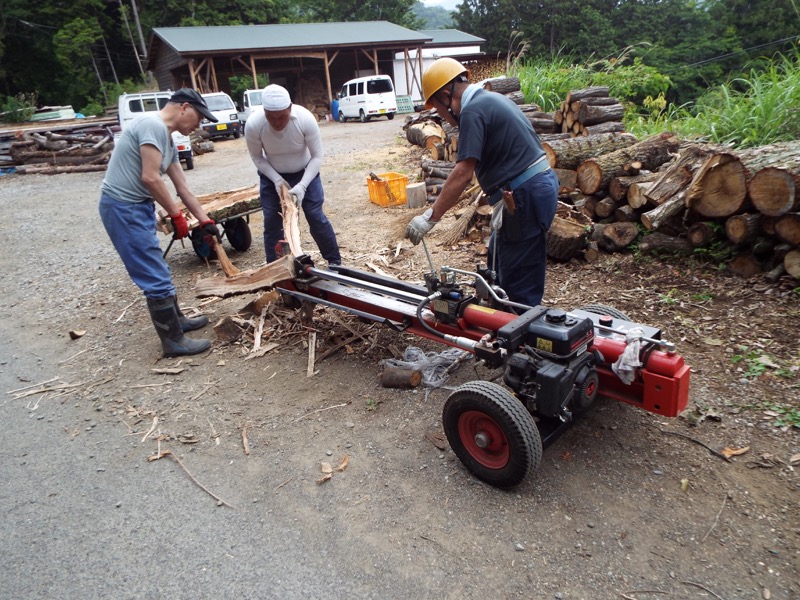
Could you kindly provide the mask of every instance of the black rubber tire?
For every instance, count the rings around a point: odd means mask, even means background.
[[[193,170],[194,166],[193,156],[185,159],[186,170]]]
[[[203,240],[203,232],[201,228],[194,228],[191,232],[189,237],[193,248],[196,254],[204,263],[206,259],[211,260],[218,258],[217,257],[216,251],[208,244]]]
[[[242,134],[238,131],[237,131],[233,133],[233,138],[235,139],[239,139],[241,135]]]
[[[340,123],[344,123],[346,122],[346,118],[341,110],[340,112],[339,110],[338,119]]]
[[[449,396],[444,406],[442,419],[445,433],[452,450],[470,472],[478,478],[493,486],[500,488],[509,488],[520,484],[540,465],[542,454],[541,436],[531,415],[519,400],[503,387],[487,381],[472,381],[462,385]],[[479,433],[486,436],[488,444],[484,449],[478,446],[474,437]]]
[[[389,120],[393,120],[395,116],[395,113],[392,112],[387,114],[387,119]]]
[[[363,110],[361,110],[359,114],[359,118],[362,123],[368,122],[370,118],[365,114]]]
[[[580,310],[596,314],[609,316],[613,318],[627,321],[631,321],[631,318],[624,313],[610,306],[602,304],[590,304],[580,307]]]
[[[234,249],[240,252],[244,252],[248,250],[252,243],[252,238],[251,231],[248,224],[244,218],[238,217],[239,218],[229,219],[223,223],[224,230],[230,244]]]

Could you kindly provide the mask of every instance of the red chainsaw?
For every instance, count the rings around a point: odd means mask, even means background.
[[[495,487],[507,488],[520,484],[540,463],[543,449],[554,441],[600,396],[612,398],[666,417],[675,417],[687,407],[690,369],[659,329],[636,323],[614,309],[599,304],[568,311],[540,306],[533,307],[510,302],[496,285],[493,271],[480,267],[474,272],[445,267],[425,273],[424,286],[344,266],[317,269],[307,255],[295,258],[296,276],[275,286],[287,302],[297,304],[307,302],[331,307],[386,326],[465,350],[490,369],[502,369],[503,385],[481,380],[465,383],[452,392],[444,404],[442,419],[449,446],[472,474]],[[627,357],[628,369],[624,382],[617,365]]]

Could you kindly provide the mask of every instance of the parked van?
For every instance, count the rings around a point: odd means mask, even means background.
[[[385,115],[389,120],[393,119],[397,110],[397,104],[392,81],[388,75],[374,75],[354,79],[345,83],[341,89],[337,117],[340,122],[344,122],[349,118],[358,118],[362,122],[368,121],[371,117]]]
[[[262,89],[251,89],[243,92],[240,108],[238,115],[243,127],[247,119],[253,111],[255,109],[262,107],[262,103],[261,99],[262,93]]]
[[[237,140],[241,134],[241,123],[233,101],[227,93],[221,92],[215,93],[207,93],[202,95],[206,102],[210,111],[218,119],[217,123],[213,123],[205,119],[201,122],[201,128],[208,133],[211,138],[231,135]]]
[[[158,111],[166,105],[173,93],[169,91],[159,91],[157,92],[149,92],[126,94],[119,96],[118,105],[118,117],[121,131],[125,129],[128,124],[136,117],[145,113]],[[187,170],[193,170],[193,154],[190,138],[176,131],[172,133],[173,142],[177,148],[180,160],[184,162]]]

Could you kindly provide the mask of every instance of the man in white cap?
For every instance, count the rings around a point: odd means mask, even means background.
[[[341,264],[341,257],[333,227],[323,211],[324,193],[319,174],[324,155],[317,120],[311,112],[302,106],[292,104],[288,90],[278,85],[272,84],[265,87],[262,93],[263,111],[256,111],[248,118],[245,134],[248,151],[260,177],[260,198],[264,219],[264,240],[267,263],[277,259],[276,246],[284,237],[279,191],[282,186],[286,186],[297,205],[304,212],[310,231],[324,259],[331,265]]]

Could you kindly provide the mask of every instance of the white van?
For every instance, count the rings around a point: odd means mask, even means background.
[[[201,128],[208,133],[211,138],[231,135],[234,139],[238,139],[241,134],[241,123],[233,101],[227,93],[221,92],[210,93],[202,94],[212,114],[218,119],[217,123],[213,123],[205,119],[201,122]]]
[[[262,89],[251,89],[243,92],[242,100],[240,108],[241,109],[238,114],[239,119],[243,125],[245,124],[247,119],[253,111],[253,110],[262,106],[261,95],[262,97]]]
[[[166,105],[173,93],[169,91],[160,91],[156,92],[149,92],[126,94],[119,96],[118,105],[118,117],[121,131],[125,129],[128,123],[141,114],[158,111]],[[185,164],[187,170],[193,170],[193,154],[190,138],[176,131],[172,135],[173,141],[178,151],[179,157]]]
[[[386,116],[389,120],[393,119],[397,110],[397,104],[392,81],[388,75],[374,75],[354,79],[347,82],[342,87],[338,101],[339,105],[337,118],[340,122],[344,122],[349,118],[358,118],[362,122],[369,121],[372,116]]]

